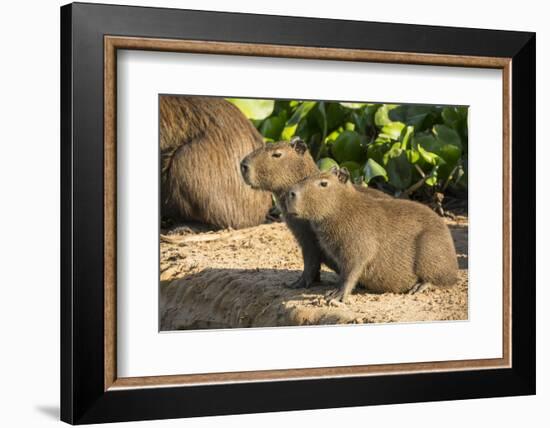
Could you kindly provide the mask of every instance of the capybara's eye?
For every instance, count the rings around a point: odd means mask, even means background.
[[[328,183],[327,181],[321,181],[320,184],[321,187],[327,187]]]
[[[279,152],[275,152],[271,155],[273,156],[271,157],[280,158],[282,154]]]

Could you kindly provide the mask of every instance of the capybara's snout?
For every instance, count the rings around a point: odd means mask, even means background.
[[[293,186],[285,196],[284,201],[287,211],[290,216],[298,216],[300,211],[300,190]]]

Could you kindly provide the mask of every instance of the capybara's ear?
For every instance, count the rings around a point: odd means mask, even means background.
[[[329,171],[332,174],[338,176],[339,174],[339,167],[335,165],[331,167]]]
[[[343,167],[338,170],[337,176],[340,182],[345,183],[343,184],[347,183],[350,178],[350,174],[347,168]]]
[[[290,140],[290,145],[295,151],[301,155],[303,155],[307,150],[307,145],[300,137],[296,136]]]

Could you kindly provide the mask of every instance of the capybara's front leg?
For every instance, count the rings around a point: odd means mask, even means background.
[[[351,294],[358,282],[362,272],[362,266],[357,266],[349,269],[344,266],[340,278],[341,285],[339,289],[334,291],[328,295],[329,303],[346,303],[350,294]]]
[[[290,285],[291,288],[305,288],[309,287],[314,283],[320,281],[320,272],[322,255],[319,242],[308,221],[292,218],[285,217],[286,222],[300,246],[302,253],[304,266],[304,270],[300,278]]]
[[[304,270],[300,278],[290,285],[291,288],[309,288],[313,283],[320,282],[321,252],[317,242],[312,240],[310,241],[301,242],[304,266]]]

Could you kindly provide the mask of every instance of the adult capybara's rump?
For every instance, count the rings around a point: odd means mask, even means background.
[[[161,195],[162,217],[167,218],[198,221],[222,228],[230,227],[237,228],[249,227],[262,223],[271,205],[271,197],[268,192],[252,189],[244,183],[241,177],[239,163],[244,156],[263,145],[262,137],[252,125],[236,107],[224,99],[193,96],[160,96]]]

